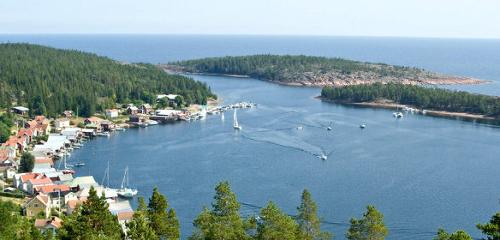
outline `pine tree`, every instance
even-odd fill
[[[147,218],[147,207],[142,196],[138,200],[139,204],[137,209],[134,213],[132,220],[126,225],[128,229],[127,234],[128,239],[133,240],[156,240],[160,238],[156,234],[151,226],[149,221]]]
[[[388,233],[388,231],[383,221],[383,214],[378,211],[374,206],[368,205],[366,214],[365,212],[362,219],[358,219],[352,218],[350,221],[351,225],[346,234],[346,238],[350,240],[384,240]]]
[[[483,224],[477,224],[477,228],[482,231],[482,233],[488,236],[487,240],[500,240],[500,212],[497,212],[491,219],[489,223]]]
[[[122,239],[123,235],[121,228],[116,217],[111,214],[108,209],[108,204],[103,193],[101,197],[97,197],[97,193],[93,187],[91,187],[88,198],[76,212],[72,215],[64,220],[58,235],[60,239],[75,239],[79,240],[94,239]]]
[[[436,240],[473,240],[473,238],[463,230],[459,230],[454,233],[450,234],[448,233],[443,229],[439,229],[437,235],[437,237],[433,239]]]
[[[239,214],[240,205],[236,197],[235,193],[232,192],[228,182],[220,182],[215,189],[216,193],[214,197],[214,201],[212,204],[212,209],[205,208],[195,220],[193,225],[197,228],[191,239],[195,239],[214,240],[218,239],[231,240],[240,240],[249,239],[249,237],[246,233],[245,224]]]
[[[308,240],[324,240],[331,239],[332,235],[327,232],[321,232],[320,225],[320,220],[317,214],[317,206],[308,190],[304,190],[302,194],[301,201],[301,205],[297,208],[298,212],[297,221],[299,225],[299,239]]]
[[[269,202],[267,206],[261,210],[260,215],[261,220],[262,221],[258,222],[256,240],[280,240],[284,239],[288,240],[303,239],[296,235],[298,227],[296,222],[292,218],[281,211],[273,202]]]
[[[20,164],[19,172],[23,173],[27,172],[31,172],[34,167],[34,156],[28,152],[24,152],[21,157]]]
[[[168,203],[166,197],[160,193],[156,187],[155,187],[152,195],[149,201],[147,215],[151,223],[151,227],[160,238],[165,239],[180,239],[179,223],[176,216],[172,209],[168,210]],[[169,212],[172,211],[172,213]]]

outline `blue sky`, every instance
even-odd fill
[[[0,0],[0,33],[129,33],[152,34],[251,34],[274,35],[323,35],[346,36],[380,36],[474,38],[500,38],[500,0],[494,0],[307,0],[147,0]]]

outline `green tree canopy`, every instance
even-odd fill
[[[383,240],[388,234],[388,230],[385,225],[383,221],[383,214],[378,211],[374,206],[369,205],[366,212],[361,219],[352,218],[350,221],[351,225],[346,234],[346,238],[350,240]]]
[[[302,192],[301,202],[300,206],[297,208],[298,212],[297,220],[299,227],[299,239],[308,240],[324,240],[331,239],[332,235],[327,232],[322,232],[320,228],[320,220],[317,214],[317,206],[315,202],[312,198],[311,193],[307,189]]]
[[[488,240],[500,240],[500,212],[497,212],[491,219],[489,223],[483,224],[477,224],[477,228],[484,234],[486,235]]]
[[[453,233],[448,233],[443,229],[439,229],[437,235],[437,237],[433,239],[436,240],[473,240],[473,238],[463,230],[459,230]]]
[[[229,183],[226,181],[218,184],[215,189],[216,192],[214,197],[214,201],[212,204],[212,209],[204,208],[200,215],[195,219],[194,224],[196,230],[191,238],[192,239],[215,240],[219,239],[230,240],[239,240],[250,239],[246,232],[245,226],[246,226],[239,213],[240,205],[234,192],[232,192]]]
[[[257,225],[257,229],[256,240],[279,240],[286,239],[286,240],[305,239],[297,235],[298,229],[298,225],[292,218],[281,211],[273,202],[269,202],[267,206],[261,210],[260,215],[260,220]]]
[[[79,209],[70,216],[64,219],[63,224],[58,233],[58,237],[63,240],[68,239],[86,240],[101,239],[113,240],[115,239],[123,239],[123,233],[116,216],[112,215],[108,208],[108,204],[103,193],[101,197],[97,197],[97,193],[93,187],[91,187],[88,198]]]
[[[23,173],[27,172],[31,172],[33,170],[35,161],[34,158],[34,157],[31,153],[27,152],[24,152],[21,157],[20,163],[19,172]]]
[[[26,218],[21,215],[21,210],[19,206],[9,201],[4,201],[0,199],[0,239],[10,239],[37,240],[43,238],[39,230],[35,228],[33,223]]]
[[[138,202],[138,207],[134,213],[132,220],[126,225],[128,229],[127,234],[128,239],[133,240],[157,240],[160,238],[156,234],[154,230],[150,225],[150,222],[147,216],[148,212],[147,211],[147,207],[143,197],[139,197]]]
[[[166,197],[159,192],[158,188],[155,187],[154,189],[148,205],[147,215],[151,224],[151,226],[155,233],[162,239],[167,239],[171,240],[180,238],[179,222],[177,218],[173,209],[169,209],[168,203]]]

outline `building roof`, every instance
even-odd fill
[[[21,106],[16,106],[11,108],[19,111],[29,111],[29,109],[25,107]]]
[[[40,174],[34,173],[28,173],[21,175],[21,182],[25,183],[26,182],[30,180],[30,179],[34,179],[39,176],[41,176]]]
[[[49,226],[53,226],[54,228],[59,229],[62,225],[62,219],[61,219],[57,217],[50,217],[52,218],[44,219],[36,219],[35,222],[35,227],[40,229],[45,228]]]
[[[83,176],[81,177],[77,177],[73,179],[69,185],[71,186],[69,187],[75,187],[79,186],[82,188],[86,188],[86,187],[90,188],[91,186],[96,187],[98,186],[98,184],[95,180],[93,176]]]
[[[60,185],[52,184],[54,185],[37,186],[36,189],[38,192],[46,194],[54,192],[65,192],[70,191],[70,187],[68,185],[62,184],[58,184]]]
[[[132,220],[134,213],[133,211],[130,211],[126,212],[119,212],[117,215],[118,221],[128,221]]]
[[[67,204],[66,202],[67,207],[73,209],[77,208],[77,206],[81,205],[85,201],[78,199],[71,199],[73,200],[68,200]]]
[[[133,212],[133,210],[131,206],[129,201],[117,201],[109,203],[109,207],[108,208],[111,213],[115,215],[125,212]]]
[[[48,195],[43,194],[39,194],[37,195],[33,198],[28,201],[25,205],[25,206],[29,205],[35,200],[39,201],[40,202],[46,206],[47,206],[49,202],[49,198]]]
[[[52,182],[49,177],[45,177],[41,178],[30,179],[27,181],[33,185],[42,185],[51,184]]]
[[[46,163],[50,164],[52,167],[53,163],[53,160],[51,158],[47,157],[36,157],[35,160],[35,164],[39,164]]]
[[[95,122],[99,122],[103,120],[104,119],[102,119],[98,117],[93,116],[85,119],[86,121]]]

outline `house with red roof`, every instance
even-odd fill
[[[56,232],[62,225],[63,220],[57,217],[50,217],[52,218],[44,219],[36,219],[34,224],[36,228],[40,230],[43,234],[44,233],[47,231],[52,231],[54,237]]]
[[[48,185],[52,185],[53,183],[51,179],[47,177],[44,176],[40,178],[29,179],[27,183],[27,192],[30,194],[34,194],[35,192],[36,187],[39,187]]]

